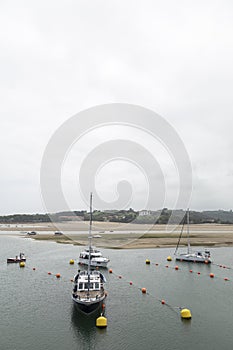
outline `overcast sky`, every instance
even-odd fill
[[[233,97],[233,1],[196,0],[132,1],[94,1],[51,1],[1,1],[0,3],[0,64],[1,128],[0,214],[45,212],[40,193],[40,169],[43,152],[52,135],[68,118],[85,109],[97,105],[116,102],[134,104],[151,109],[167,120],[182,139],[191,160],[193,172],[193,190],[189,208],[198,210],[211,209],[231,209],[233,197]],[[124,164],[121,160],[114,171],[114,164],[98,172],[96,182],[100,196],[111,202],[116,183],[125,176],[135,187],[146,192],[146,182],[140,172],[136,175],[132,164]],[[86,158],[85,139],[71,151],[67,158],[67,164],[64,168],[64,189],[70,190],[68,181],[72,176],[72,158],[77,147],[80,158]],[[105,129],[89,137],[89,145],[96,147],[100,142],[119,137],[116,131]],[[66,194],[72,208],[87,209],[79,194]],[[137,209],[144,209],[145,201],[138,192],[130,205]],[[172,205],[174,198],[168,198],[173,189],[167,180],[165,207]],[[127,138],[141,139],[134,133],[118,129],[119,134]],[[157,162],[166,163],[160,152]],[[172,174],[167,166],[165,177]]]

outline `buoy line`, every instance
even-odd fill
[[[145,287],[140,287],[136,285],[131,281],[127,281],[128,284],[132,286],[136,288],[135,289],[139,290],[143,293],[141,294],[145,294],[159,302],[163,305],[166,305],[169,309],[173,311],[177,314],[177,312],[179,309],[181,318],[186,319],[191,319],[191,313],[189,309],[179,306],[173,306],[165,301],[166,300],[157,297],[153,294],[149,292],[148,291]],[[116,273],[114,273],[112,269],[109,269],[109,273],[113,275],[119,279],[124,280],[126,279],[121,275],[117,275]]]
[[[217,276],[213,273],[205,273],[191,269],[190,268],[189,273],[191,273],[196,274],[200,276],[200,275],[205,276],[209,276],[207,277],[221,279],[225,281],[233,282],[230,278],[226,276],[224,277]],[[180,265],[172,266],[168,265],[162,265],[162,263],[156,263],[152,262],[152,265],[155,265],[156,267],[160,266],[159,267],[163,266],[161,267],[169,268],[174,270],[185,271],[187,272],[187,270],[180,267]]]
[[[61,281],[65,283],[69,283],[74,282],[73,279],[73,278],[68,279],[60,274],[60,273],[56,272],[58,273],[49,272],[51,271],[46,272],[39,269],[34,266],[32,267],[27,265],[29,264],[25,263],[24,268],[24,269],[35,271],[38,273],[39,271],[40,275],[48,274],[46,275],[51,276],[52,276],[56,278],[56,279]]]

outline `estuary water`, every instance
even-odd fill
[[[82,247],[28,239],[15,235],[0,234],[0,274],[1,278],[0,297],[0,350],[62,350],[66,349],[73,350],[103,349],[108,350],[137,350],[141,349],[176,350],[184,349],[231,350],[233,346],[233,268],[233,248],[211,248],[214,265],[204,265],[170,262],[165,261],[168,255],[173,255],[174,248],[161,249],[117,250],[101,249],[102,253],[111,259],[109,267],[113,270],[112,274],[103,270],[107,279],[106,289],[108,293],[106,300],[105,316],[108,320],[108,328],[99,330],[95,326],[95,317],[82,315],[76,309],[71,299],[72,284],[70,280],[76,273],[79,265],[69,265],[69,259],[77,259]],[[18,264],[6,265],[6,259],[22,252],[27,256],[26,268],[20,268]],[[178,307],[188,307],[192,313],[192,321],[181,320]],[[142,294],[140,288],[147,288],[147,294]],[[145,265],[145,259],[150,259],[151,265]],[[56,273],[62,274],[60,280],[55,277]],[[161,304],[160,299],[165,299],[165,305]],[[210,272],[215,274],[214,278],[209,277]],[[179,265],[179,270],[174,269],[175,265]],[[227,277],[228,281],[223,280]]]

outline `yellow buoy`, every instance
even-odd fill
[[[182,309],[180,312],[181,318],[184,319],[190,319],[192,318],[191,311],[189,309],[185,308],[186,309]]]
[[[146,264],[150,264],[150,260],[148,259],[146,259]]]
[[[72,266],[74,264],[74,260],[72,259],[71,258],[69,262]]]
[[[107,326],[107,318],[101,315],[101,316],[96,319],[96,327],[101,328],[106,328]]]
[[[25,262],[21,261],[19,264],[20,267],[25,267]]]
[[[167,259],[167,261],[172,261],[172,260],[171,256],[168,256]]]

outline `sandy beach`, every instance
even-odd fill
[[[93,242],[94,246],[119,249],[126,249],[170,247],[176,246],[181,230],[181,226],[153,225],[155,226],[147,225],[129,224],[105,222],[93,222]],[[87,245],[88,222],[79,221],[77,222],[65,222],[57,224],[51,223],[43,223],[34,225],[29,223],[24,225],[20,224],[14,225],[0,225],[0,231],[11,231],[20,232],[26,238],[30,238],[38,240],[50,240],[58,243],[80,245]],[[190,225],[190,241],[192,246],[203,246],[208,247],[233,246],[233,225],[206,224],[200,225]],[[186,228],[184,231],[180,244],[184,246],[187,244]],[[38,233],[34,236],[31,236],[26,233],[31,231],[35,231]],[[64,235],[54,235],[55,231],[61,231]]]

